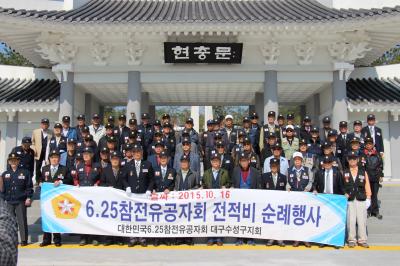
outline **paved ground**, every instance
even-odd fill
[[[33,266],[58,265],[78,266],[93,265],[150,265],[154,266],[161,265],[227,265],[231,266],[248,264],[253,265],[263,265],[267,264],[278,265],[304,265],[317,262],[322,265],[399,265],[400,257],[400,207],[400,183],[386,183],[380,194],[381,204],[381,212],[384,216],[383,221],[372,217],[368,221],[369,242],[372,247],[367,250],[359,248],[353,249],[346,248],[338,250],[331,248],[323,248],[313,247],[312,249],[287,247],[283,248],[277,247],[267,247],[260,243],[254,247],[246,246],[238,247],[229,244],[222,247],[208,247],[203,244],[199,244],[193,247],[186,246],[168,247],[164,246],[156,247],[150,246],[146,248],[137,247],[133,248],[115,246],[105,247],[98,247],[88,246],[83,248],[76,245],[76,237],[64,237],[64,245],[60,248],[51,247],[41,248],[37,245],[41,240],[39,201],[35,202],[33,207],[29,209],[30,240],[33,244],[19,250],[19,265]]]

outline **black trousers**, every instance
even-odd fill
[[[7,206],[12,215],[16,216],[19,230],[20,236],[22,242],[27,242],[28,240],[28,235],[27,214],[27,208],[25,205],[25,201],[24,201],[17,203],[13,204],[7,203]]]
[[[43,237],[43,243],[51,244],[52,240],[52,236],[53,236],[53,240],[55,244],[61,244],[61,234],[59,233],[50,233],[44,232]]]
[[[371,205],[369,209],[369,210],[372,215],[376,215],[379,214],[378,196],[379,188],[379,182],[372,182],[370,183],[371,189]]]
[[[43,161],[43,160],[41,157],[39,160],[35,160],[35,179],[36,183],[40,183],[39,182],[41,179],[41,168]]]

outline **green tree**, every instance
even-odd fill
[[[33,64],[28,60],[20,54],[11,49],[11,48],[4,43],[1,43],[2,49],[0,53],[0,64],[6,65],[25,66],[33,66]]]
[[[380,57],[374,61],[371,65],[372,66],[386,65],[393,64],[399,64],[400,62],[400,46],[398,45],[386,52]]]

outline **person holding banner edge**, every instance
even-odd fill
[[[299,191],[310,192],[312,188],[313,182],[313,174],[311,170],[307,167],[303,165],[303,156],[301,152],[296,152],[293,154],[294,166],[288,170],[288,185],[289,183],[288,191]],[[299,247],[299,241],[294,241],[293,247]],[[304,245],[308,248],[312,247],[308,242],[304,242]]]
[[[129,164],[125,164],[122,182],[128,196],[132,193],[139,194],[146,194],[146,196],[150,197],[154,187],[154,172],[150,162],[143,160],[143,150],[142,146],[138,144],[132,145],[133,159]],[[133,237],[129,239],[128,247],[132,247],[139,244],[143,247],[147,247],[147,242],[145,238]]]
[[[204,172],[202,182],[202,189],[223,189],[231,187],[231,182],[228,171],[225,169],[221,168],[221,155],[217,151],[211,152],[211,167]],[[207,245],[211,246],[215,244],[218,246],[222,246],[223,242],[222,238],[218,237],[208,238]]]
[[[83,156],[83,162],[78,164],[75,169],[71,170],[71,174],[74,180],[74,185],[78,187],[83,186],[81,187],[94,186],[98,186],[100,182],[100,176],[101,168],[100,164],[92,161],[94,156],[93,151],[91,147],[85,147],[82,152]],[[84,246],[84,245],[88,244],[89,240],[92,240],[92,245],[98,246],[99,242],[96,235],[80,235],[80,246]]]
[[[60,165],[60,154],[58,150],[53,150],[49,152],[49,160],[50,164],[44,166],[41,171],[42,174],[41,183],[44,182],[54,183],[55,188],[56,187],[62,184],[67,184],[71,185],[73,183],[68,173],[68,170],[66,166]],[[50,245],[53,237],[54,243],[56,247],[60,247],[62,245],[61,240],[61,233],[53,233],[44,232],[43,236],[43,240],[39,247],[44,247]]]
[[[232,184],[234,188],[243,189],[258,189],[261,176],[260,178],[260,171],[250,165],[250,156],[245,152],[241,152],[239,155],[239,166],[235,167],[233,171],[232,178]],[[235,245],[239,246],[244,244],[245,239],[241,238],[238,238]],[[247,239],[247,245],[255,245],[254,239]]]
[[[164,192],[162,193],[168,194],[169,192],[174,190],[176,175],[176,170],[169,166],[170,159],[168,153],[165,151],[161,151],[159,155],[159,160],[160,164],[154,168],[154,184],[153,193],[160,192]],[[158,246],[163,243],[168,246],[170,246],[172,242],[169,238],[155,238],[154,241],[154,246]]]
[[[279,171],[280,164],[280,160],[276,158],[272,158],[269,163],[270,165],[270,172],[265,173],[261,176],[261,180],[258,185],[259,185],[259,189],[274,190],[278,190],[283,191],[287,190],[287,177],[281,173]],[[272,246],[275,240],[269,239],[271,240],[268,240],[266,245],[268,246]],[[285,243],[281,240],[277,240],[278,244],[281,247],[285,247]]]

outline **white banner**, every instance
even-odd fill
[[[229,237],[284,240],[294,240],[320,243],[338,246],[342,246],[344,242],[347,201],[345,196],[321,194],[315,195],[311,193],[262,190],[232,189],[173,191],[168,194],[158,193],[148,197],[143,194],[133,194],[128,197],[124,191],[106,187],[77,187],[66,185],[55,187],[50,183],[43,183],[41,194],[42,227],[45,232],[71,233],[133,237]]]

